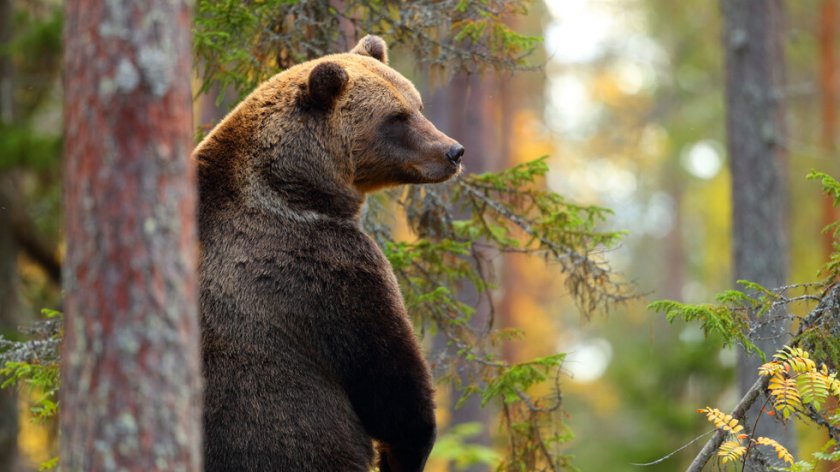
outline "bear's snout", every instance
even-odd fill
[[[465,151],[464,147],[458,143],[454,143],[449,149],[446,153],[446,157],[452,164],[457,166],[461,161],[461,159]]]

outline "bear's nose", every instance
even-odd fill
[[[463,146],[457,143],[452,145],[448,151],[446,152],[446,156],[449,161],[453,164],[458,165],[460,162],[465,150]]]

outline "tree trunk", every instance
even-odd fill
[[[784,120],[783,82],[784,66],[782,35],[783,12],[781,0],[723,0],[724,31],[723,36],[726,61],[727,148],[732,176],[733,220],[733,273],[735,280],[746,279],[772,288],[784,285],[787,277],[788,253],[785,227],[787,220],[785,153],[786,130]],[[778,313],[770,313],[757,326],[751,337],[766,354],[771,355],[787,341],[787,323],[765,321]],[[774,438],[792,450],[794,444],[793,428],[760,413],[761,402],[757,402],[746,414],[752,421],[762,415],[755,434]],[[760,358],[740,352],[738,377],[741,393],[745,393],[755,381]],[[746,470],[764,470],[749,463]]]
[[[819,41],[821,113],[821,144],[826,158],[830,162],[835,157],[836,147],[835,133],[837,128],[837,72],[836,49],[835,45],[837,34],[838,0],[822,0],[820,10]],[[820,229],[824,228],[837,220],[837,212],[833,205],[833,198],[824,194],[822,201],[822,219]],[[824,232],[822,237],[823,255],[823,260],[828,261],[834,251],[834,236],[832,232]],[[832,461],[824,465],[826,471],[840,469],[840,461]],[[831,397],[827,406],[828,410],[837,412],[838,404],[835,398]],[[824,170],[828,172],[836,171],[836,165]]]
[[[10,228],[6,225],[0,225],[0,334],[8,335],[16,329],[17,297],[17,255],[18,251]],[[17,395],[14,388],[0,389],[0,471],[17,471],[18,455],[17,438],[19,429],[18,422]],[[9,215],[9,202],[5,197],[4,192],[0,191],[0,220],[5,220]],[[0,175],[0,182],[5,180]]]
[[[821,143],[826,159],[831,160],[836,150],[836,141],[835,134],[837,127],[837,68],[835,43],[837,34],[838,6],[837,0],[822,0],[820,11],[819,40],[821,112]],[[837,213],[833,205],[833,198],[824,195],[823,202],[823,211],[821,229],[837,220]],[[833,252],[833,234],[826,231],[823,235],[823,244],[824,260],[828,261],[830,256]],[[829,173],[837,168],[825,169]]]
[[[465,147],[464,166],[465,172],[479,173],[497,169],[499,164],[497,154],[489,143],[494,139],[486,133],[493,127],[490,110],[491,104],[490,99],[495,79],[488,75],[482,76],[460,72],[455,75],[448,84],[424,95],[428,111],[426,115],[442,131],[460,142]],[[483,431],[478,435],[469,439],[469,443],[491,446],[491,420],[495,414],[489,406],[481,408],[480,399],[475,396],[464,402],[457,409],[455,406],[462,393],[461,389],[453,381],[449,408],[451,413],[450,426],[465,423],[480,423]],[[476,307],[476,312],[470,320],[471,328],[477,331],[485,331],[489,316],[489,308],[483,304]],[[459,300],[469,304],[474,304],[479,295],[474,287],[467,284],[459,288]],[[464,472],[486,472],[490,468],[484,464],[475,464],[458,469]],[[435,350],[447,349],[445,341],[439,337],[435,343]],[[456,357],[455,349],[450,347],[450,356]]]
[[[0,225],[0,334],[8,334],[16,328],[17,296],[17,258],[18,250],[10,224]],[[17,439],[19,428],[18,421],[17,396],[14,388],[0,389],[0,471],[17,471],[18,463],[18,454]],[[0,53],[0,127],[12,122],[13,101],[12,92],[12,65],[9,55]],[[11,41],[11,26],[12,6],[10,0],[0,0],[0,47],[6,47]],[[0,190],[0,221],[9,222],[12,208],[4,192]],[[0,175],[1,183],[5,176]]]
[[[197,266],[195,169],[189,155],[192,147],[191,76],[191,3],[185,0],[137,2],[107,2],[100,0],[72,0],[65,3],[64,58],[65,134],[64,207],[67,253],[63,276],[66,319],[61,371],[61,457],[63,470],[194,471],[201,470],[201,387],[197,306]]]

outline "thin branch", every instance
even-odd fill
[[[55,255],[55,249],[43,241],[30,218],[19,207],[14,196],[0,191],[0,215],[6,216],[9,223],[9,231],[16,244],[28,258],[42,268],[51,282],[57,285],[61,285],[61,262]]]
[[[695,438],[689,442],[668,454],[658,459],[651,462],[645,463],[630,463],[630,465],[637,466],[642,466],[640,467],[655,465],[665,461],[688,447],[698,441],[711,434],[716,432],[716,430],[712,430],[705,433]]]
[[[714,435],[704,446],[686,470],[686,472],[700,472],[708,461],[715,453],[722,443],[726,435],[724,429],[717,429]],[[761,376],[751,387],[740,401],[730,415],[739,421],[743,419],[746,412],[760,395],[766,388],[769,382],[769,376]]]

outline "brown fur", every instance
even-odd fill
[[[372,439],[378,444],[381,471],[421,471],[434,441],[435,426],[430,375],[411,328],[393,272],[377,245],[360,229],[359,212],[367,192],[396,184],[445,181],[461,169],[445,158],[455,142],[422,117],[420,96],[408,80],[386,65],[388,49],[380,38],[367,36],[350,53],[333,55],[296,66],[265,82],[230,113],[199,145],[194,154],[199,163],[201,266],[201,309],[205,377],[205,465],[207,471],[368,471],[373,461]]]

